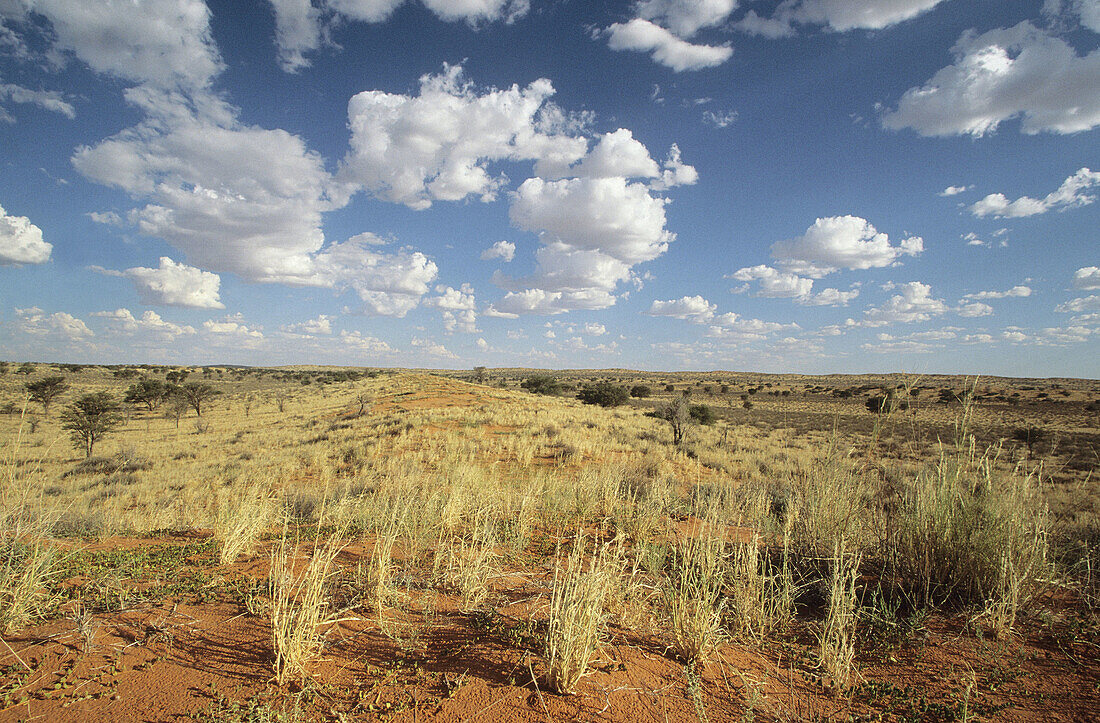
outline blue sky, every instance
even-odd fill
[[[1096,0],[650,0],[602,3],[560,0],[0,0],[0,358],[149,363],[336,364],[433,367],[510,366],[744,370],[815,373],[892,371],[1100,377],[1100,2]]]

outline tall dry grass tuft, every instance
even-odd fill
[[[247,488],[228,504],[221,507],[215,521],[214,534],[220,548],[219,557],[221,564],[229,564],[237,560],[240,555],[250,551],[260,536],[273,521],[275,514],[275,506],[273,501],[261,486],[255,485]]]
[[[722,622],[727,600],[724,594],[728,578],[723,559],[726,548],[725,541],[704,524],[695,535],[679,541],[674,549],[670,566],[662,585],[662,595],[666,617],[671,627],[674,651],[683,659],[691,663],[705,662],[717,648],[725,635]]]
[[[828,559],[837,540],[844,539],[851,548],[860,549],[866,544],[868,529],[868,514],[873,493],[868,477],[851,463],[837,441],[833,440],[826,455],[815,468],[795,476],[792,480],[785,514],[788,518],[788,540],[794,558],[800,560],[819,560]]]
[[[276,681],[280,685],[295,677],[304,678],[308,673],[308,664],[319,655],[323,641],[318,629],[332,616],[327,590],[334,560],[344,545],[344,529],[338,529],[322,544],[313,543],[309,561],[303,570],[297,569],[296,561],[302,549],[297,539],[292,543],[289,539],[289,516],[283,512],[283,534],[272,552],[269,582],[269,593],[272,601],[271,622]]]
[[[900,579],[907,582],[906,592],[916,605],[927,607],[953,602],[994,606],[1000,620],[1011,625],[1020,606],[1028,601],[1048,573],[1048,516],[1034,476],[998,471],[996,464],[997,448],[978,453],[972,446],[952,452],[943,451],[936,465],[920,473],[900,491],[890,522],[889,555]]]
[[[819,638],[819,653],[822,667],[838,691],[846,689],[850,682],[854,665],[857,597],[856,587],[861,559],[859,554],[845,552],[843,540],[837,540],[831,562],[831,579],[826,616]]]
[[[41,508],[41,489],[32,484],[33,470],[21,472],[17,454],[22,444],[23,422],[22,417],[0,480],[0,602],[0,633],[5,634],[23,627],[50,607],[54,600],[48,591],[48,583],[57,572],[62,555],[49,539],[52,520]]]
[[[562,694],[572,693],[580,679],[585,675],[606,627],[605,598],[618,572],[606,545],[601,548],[594,542],[588,566],[583,563],[588,544],[583,536],[579,536],[575,541],[565,569],[556,567],[551,601],[550,618],[546,635],[544,655],[548,670],[548,681],[551,689]]]
[[[789,624],[794,619],[796,590],[789,564],[786,546],[778,566],[771,562],[759,536],[755,534],[750,542],[737,545],[734,550],[728,592],[730,628],[734,634],[760,641],[768,634]]]
[[[435,577],[442,580],[447,586],[457,590],[461,596],[463,610],[472,610],[482,605],[490,595],[489,580],[496,571],[493,531],[494,519],[494,507],[486,506],[478,510],[469,539],[461,536],[454,536],[446,539],[441,536],[436,548],[435,565]]]

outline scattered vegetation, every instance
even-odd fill
[[[129,366],[64,368],[74,400],[52,418],[17,412],[0,416],[3,468],[0,513],[0,626],[14,655],[0,664],[0,691],[12,716],[99,715],[114,692],[100,682],[164,664],[162,676],[209,659],[203,671],[229,686],[190,703],[192,713],[241,720],[275,719],[302,710],[302,720],[435,717],[465,717],[484,706],[485,685],[519,716],[555,719],[621,718],[629,699],[661,706],[670,719],[993,719],[1009,704],[1037,718],[1059,716],[1055,693],[1083,711],[1100,704],[1093,680],[1098,661],[1097,417],[1088,408],[1100,392],[1092,382],[875,378],[660,373],[482,370],[491,387],[434,375],[323,369],[166,368]],[[19,407],[27,397],[23,376],[0,374],[0,403]],[[616,389],[622,403],[604,408],[559,393]],[[208,387],[197,408],[172,385]],[[58,368],[31,365],[31,381]],[[64,441],[66,432],[84,458],[76,461]]]

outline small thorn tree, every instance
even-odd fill
[[[150,413],[156,410],[169,394],[169,385],[157,379],[144,379],[130,386],[126,391],[124,399],[127,403],[144,405]]]
[[[195,382],[191,382],[182,385],[178,388],[178,392],[196,412],[196,416],[201,417],[202,408],[207,402],[221,393],[211,386],[206,384]]]
[[[655,411],[654,415],[669,422],[673,435],[673,442],[677,447],[682,443],[686,427],[691,421],[688,399],[684,396],[675,397],[668,405]]]
[[[71,439],[75,448],[84,450],[87,458],[91,456],[96,443],[122,421],[117,401],[106,391],[84,395],[64,409],[61,414],[62,428],[69,430]]]
[[[49,407],[53,400],[66,391],[68,387],[63,376],[49,376],[39,380],[24,384],[30,399],[42,405],[44,414],[48,415]]]

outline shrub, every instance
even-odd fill
[[[577,393],[577,398],[587,404],[597,404],[603,407],[612,407],[625,404],[629,397],[628,390],[624,387],[618,386],[608,382],[600,382],[590,385],[583,385]]]
[[[716,416],[713,410],[708,405],[702,404],[697,405],[691,405],[688,410],[688,414],[691,419],[700,424],[705,425],[713,424],[716,420]]]
[[[646,385],[635,385],[630,390],[630,396],[634,398],[649,398],[652,394],[652,389]]]
[[[529,377],[521,382],[521,387],[533,393],[547,395],[557,395],[561,393],[562,387],[559,381],[553,377],[548,375],[538,375]]]

